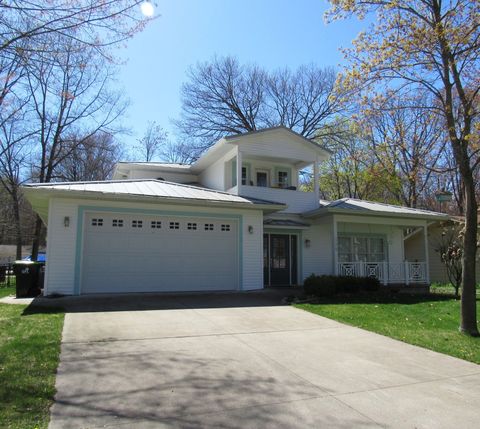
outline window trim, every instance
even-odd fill
[[[343,232],[337,234],[336,246],[337,258],[339,262],[361,262],[358,258],[358,254],[353,256],[353,247],[350,248],[351,252],[350,253],[352,256],[349,261],[341,261],[341,253],[339,250],[339,238],[349,238],[351,244],[353,238],[358,237],[356,238],[378,239],[382,239],[384,248],[383,257],[383,261],[373,261],[371,257],[372,253],[370,251],[370,242],[367,243],[368,249],[368,259],[364,262],[389,262],[389,257],[388,238],[386,234],[357,233],[355,232],[350,233],[348,232]]]

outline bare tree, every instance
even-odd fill
[[[98,50],[120,43],[131,37],[143,28],[149,19],[141,15],[139,5],[144,0],[108,0],[104,1],[88,0],[77,0],[73,2],[69,0],[6,0],[0,2],[0,56],[13,58],[20,54],[26,59],[32,59],[32,55],[41,55],[44,61],[50,53],[58,53],[61,48],[58,44],[45,44],[45,35],[55,34],[70,38],[75,41],[79,49],[88,48],[94,48]]]
[[[416,89],[414,96],[404,93],[386,93],[384,97],[380,97],[370,103],[369,108],[365,110],[361,124],[368,140],[372,147],[372,153],[375,158],[390,175],[399,177],[398,183],[386,182],[385,186],[394,185],[395,189],[390,190],[398,193],[401,203],[409,207],[417,207],[420,199],[425,190],[433,184],[432,172],[440,166],[446,143],[446,138],[439,115],[431,111],[432,98],[421,89]]]
[[[109,179],[112,175],[115,165],[122,157],[122,149],[110,133],[98,132],[85,138],[81,136],[68,138],[72,146],[64,149],[69,153],[57,166],[53,178],[64,181],[97,181]]]
[[[296,131],[308,138],[318,136],[325,124],[340,114],[339,96],[332,94],[336,75],[331,68],[323,69],[312,65],[301,67],[293,73],[287,69],[269,73],[256,65],[241,65],[235,58],[229,57],[220,58],[215,57],[211,62],[198,64],[189,70],[188,76],[189,81],[182,86],[182,110],[180,119],[176,123],[182,137],[191,139],[193,146],[192,152],[200,153],[209,147],[216,140],[226,134],[238,134],[268,127],[283,125]],[[334,128],[328,128],[331,133]]]
[[[358,130],[354,121],[347,123],[343,121],[331,126],[336,128],[341,134],[343,139],[320,137],[319,141],[332,151],[332,155],[320,166],[320,194],[324,200],[334,200],[346,197],[376,201],[398,203],[398,179],[395,173],[388,172],[377,163],[371,147]]]
[[[115,132],[114,124],[127,107],[120,93],[109,90],[108,86],[113,78],[113,71],[106,61],[89,49],[79,50],[76,42],[69,39],[59,39],[47,37],[46,43],[63,43],[63,49],[45,62],[33,62],[26,66],[27,86],[32,102],[33,113],[29,121],[38,132],[36,139],[32,140],[33,150],[36,156],[33,161],[33,178],[39,182],[49,182],[55,179],[56,168],[70,155],[77,145],[82,144],[83,140],[75,140],[77,135],[82,135],[84,140],[100,132]],[[32,255],[36,255],[42,224],[38,217]]]
[[[340,95],[334,91],[336,76],[334,69],[330,67],[320,68],[314,65],[299,67],[294,73],[288,69],[283,69],[270,74],[266,82],[266,91],[267,95],[264,121],[267,126],[283,125],[297,132],[307,138],[323,136],[328,136],[327,130],[333,132],[332,128],[324,127],[325,123],[343,111],[339,101]]]
[[[149,162],[153,160],[156,156],[160,154],[160,149],[165,143],[167,139],[167,134],[160,125],[159,125],[154,121],[148,123],[146,131],[143,137],[140,139],[138,141],[137,149],[144,161]]]

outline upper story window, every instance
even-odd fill
[[[247,169],[246,167],[242,167],[242,185],[248,185]]]
[[[289,180],[289,175],[287,171],[283,171],[281,170],[277,172],[277,182],[279,187],[286,187],[290,185]]]

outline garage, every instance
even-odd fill
[[[85,212],[83,223],[83,242],[80,294],[104,293],[237,290],[239,285],[239,225],[236,219],[209,216],[195,217],[184,215],[157,215],[140,213],[108,212]]]

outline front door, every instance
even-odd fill
[[[265,284],[273,286],[291,285],[296,283],[297,274],[296,265],[296,236],[287,234],[264,234],[264,280]]]

